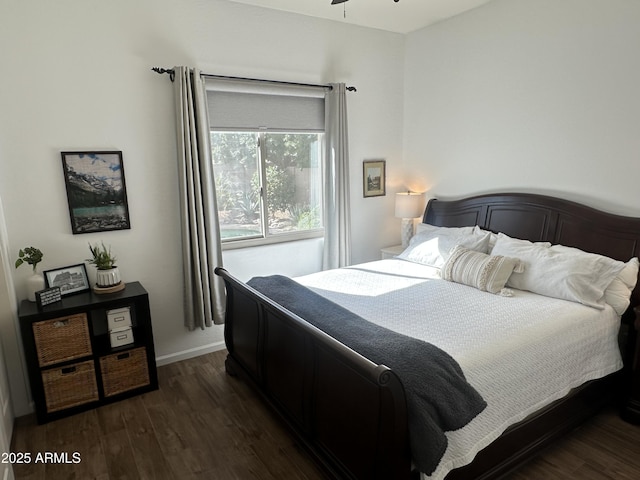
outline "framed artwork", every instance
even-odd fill
[[[45,282],[46,288],[59,287],[61,296],[84,292],[90,290],[90,284],[88,278],[85,263],[44,271]]]
[[[76,234],[129,229],[130,224],[122,156],[122,151],[96,151],[92,152],[61,152],[72,231]]]
[[[385,189],[386,177],[385,169],[387,163],[383,160],[365,160],[363,163],[363,197],[384,196],[386,193]]]

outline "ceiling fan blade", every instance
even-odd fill
[[[349,0],[332,0],[331,5],[339,4],[344,3]]]

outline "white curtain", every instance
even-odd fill
[[[203,81],[199,71],[185,67],[174,67],[175,76],[174,87],[176,103],[176,118],[178,153],[184,285],[185,326],[190,329],[224,323],[225,294],[223,280],[214,274],[214,269],[222,264],[222,255],[211,151],[206,95]]]
[[[337,268],[350,265],[351,259],[349,173],[348,133],[347,122],[346,89],[345,83],[331,84],[332,89],[325,94],[325,127],[326,157],[324,173],[325,196],[324,203],[324,226],[325,230],[323,258],[323,270]]]

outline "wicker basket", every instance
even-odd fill
[[[116,395],[133,389],[145,386],[150,384],[147,360],[146,348],[142,347],[124,352],[110,355],[100,358],[100,364],[103,387],[105,397]]]
[[[42,367],[91,355],[92,351],[87,319],[87,314],[83,313],[34,323],[32,325],[39,364]]]
[[[48,412],[53,412],[80,405],[98,400],[98,392],[94,364],[93,360],[87,361],[64,367],[42,371],[42,377],[47,409]]]

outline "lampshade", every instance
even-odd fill
[[[407,192],[397,193],[395,203],[395,217],[404,218],[416,218],[422,216],[423,204],[423,193],[411,192]]]

